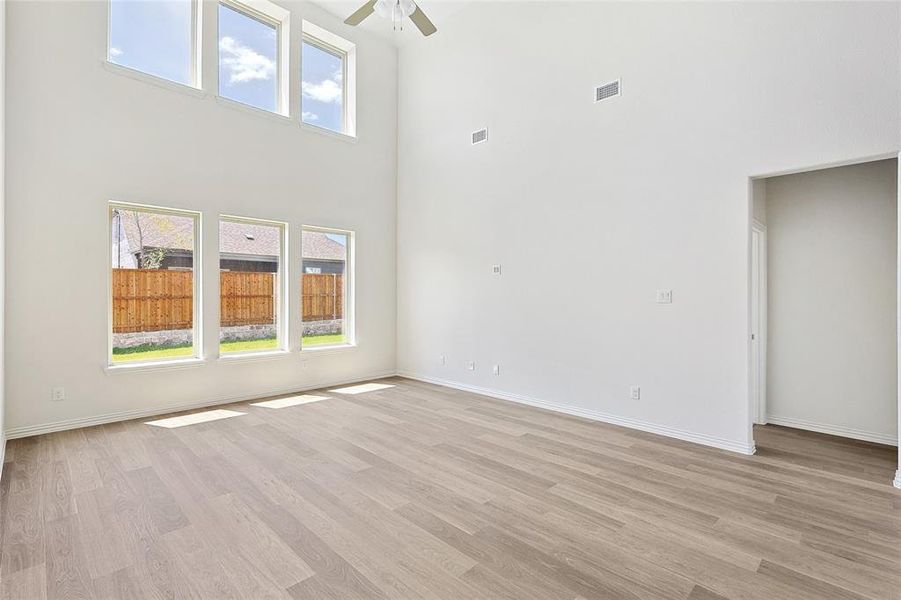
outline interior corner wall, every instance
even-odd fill
[[[401,48],[398,228],[398,368],[401,373],[743,451],[751,449],[748,395],[749,177],[872,156],[887,156],[899,151],[899,3],[775,3],[485,2],[449,17],[436,35]],[[594,103],[594,86],[622,78],[622,96]],[[471,146],[469,133],[488,126],[488,142]],[[673,289],[673,304],[655,304],[656,289]],[[641,386],[640,400],[629,399],[633,385]],[[502,264],[502,275],[491,275],[494,264]]]
[[[291,84],[293,121],[223,102],[208,85],[203,96],[127,76],[105,66],[108,2],[68,0],[37,2],[15,0],[8,3],[7,84],[15,93],[7,97],[7,236],[6,363],[6,430],[11,436],[186,406],[302,389],[395,373],[396,315],[396,208],[397,48],[388,41],[341,23],[337,18],[308,2],[278,1],[291,12],[291,73],[297,73],[302,18],[354,41],[357,49],[357,140],[350,142],[299,125],[299,81]],[[299,295],[300,253],[299,234],[302,223],[356,231],[355,319],[357,347],[336,352],[293,354],[266,359],[221,361],[215,358],[218,314],[218,218],[221,213],[289,222],[289,266],[296,274],[293,299]],[[205,293],[202,309],[209,360],[196,367],[107,374],[109,245],[107,205],[110,199],[201,211],[204,225],[201,259]],[[216,3],[204,2],[203,62],[208,74],[217,67]],[[66,400],[51,402],[51,386],[65,386]]]
[[[771,178],[766,181],[768,252],[768,318],[767,405],[769,422],[889,444],[897,444],[898,378],[897,329],[897,158]]]

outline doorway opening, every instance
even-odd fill
[[[891,480],[898,466],[898,358],[899,273],[898,234],[898,159],[894,157],[753,178],[750,182],[749,256],[749,424],[758,451],[796,452],[804,459],[826,465],[830,445],[871,457],[873,472]]]

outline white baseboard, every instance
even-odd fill
[[[894,446],[898,446],[898,438],[888,434],[865,431],[847,427],[841,426],[818,423],[796,418],[768,415],[766,423],[800,429],[876,443]]]
[[[400,371],[396,374],[402,377],[443,386],[540,408],[634,429],[747,455],[753,455],[756,451],[754,444],[750,444],[673,428],[644,421],[610,414],[583,408],[551,402],[527,396],[468,385],[407,372]]]
[[[12,428],[5,431],[5,439],[14,439],[49,433],[153,416],[258,399],[270,396],[302,392],[329,387],[358,383],[396,375],[395,371],[384,371],[350,379],[318,382],[306,386],[265,390],[253,393],[196,402],[191,402],[161,407],[117,412],[48,423]]]

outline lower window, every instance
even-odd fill
[[[164,361],[196,357],[200,354],[198,333],[195,328],[199,308],[196,295],[198,271],[195,267],[200,213],[160,208],[111,203],[109,213],[111,233],[111,301],[110,364]]]
[[[311,227],[304,227],[302,234],[302,313],[303,329],[302,348],[310,348],[349,345],[354,344],[352,310],[352,278],[353,232]]]
[[[219,223],[220,289],[220,355],[278,350],[283,348],[280,311],[283,297],[282,257],[285,227],[283,223],[279,223],[222,216]]]

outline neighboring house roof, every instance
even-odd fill
[[[311,231],[304,231],[302,241],[302,258],[307,259],[344,261],[346,257],[346,247],[323,233]]]
[[[188,251],[193,250],[193,220],[187,217],[120,210],[126,241],[132,253],[141,252],[141,247]],[[220,221],[219,235],[221,253],[277,257],[279,253],[279,233],[276,227],[229,221]],[[305,259],[344,261],[346,257],[346,247],[328,237],[325,233],[304,231],[302,252]]]
[[[219,238],[220,252],[231,254],[262,255],[275,257],[279,255],[280,236],[278,227],[226,221],[220,221],[219,228]]]

